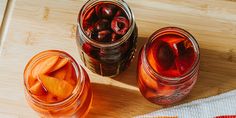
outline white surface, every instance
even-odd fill
[[[236,115],[236,90],[234,90],[220,95],[207,98],[198,100],[185,104],[177,106],[170,108],[160,110],[141,116],[135,117],[137,118],[141,118],[167,116],[176,116],[179,118],[212,118],[216,116],[227,115]]]

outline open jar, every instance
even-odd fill
[[[25,68],[24,73],[24,82],[25,94],[28,104],[42,117],[84,117],[88,112],[90,106],[92,102],[92,92],[90,86],[90,82],[89,77],[85,70],[80,66],[76,62],[70,55],[65,52],[56,50],[47,50],[49,51],[44,51],[34,56],[28,63]]]
[[[136,48],[137,36],[138,32],[133,14],[128,5],[122,0],[89,0],[81,9],[78,16],[78,22],[76,38],[82,60],[87,68],[88,68],[93,72],[103,76],[115,76],[126,69],[130,64],[131,60],[133,59]]]
[[[141,50],[139,54],[137,74],[138,78],[138,86],[143,96],[151,102],[162,105],[172,104],[180,100],[186,96],[190,91],[194,85],[198,77],[199,67],[199,57],[200,53],[199,51],[199,47],[196,41],[192,35],[186,31],[182,29],[175,27],[167,27],[159,30],[152,34],[148,41]]]

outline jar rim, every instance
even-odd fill
[[[128,38],[129,37],[131,36],[132,32],[135,28],[135,18],[132,11],[126,2],[122,0],[88,0],[82,7],[79,12],[77,22],[77,31],[80,31],[77,33],[79,33],[84,37],[85,37],[84,39],[95,46],[96,47],[100,48],[100,47],[104,48],[108,47],[112,47],[123,44]],[[99,2],[110,2],[119,6],[125,7],[124,8],[124,9],[129,19],[130,25],[129,29],[126,33],[126,34],[121,37],[118,41],[111,43],[103,43],[95,41],[88,37],[85,32],[82,25],[83,24],[83,20],[82,18],[85,10],[93,5],[95,5]]]
[[[150,36],[148,41],[144,46],[143,52],[144,52],[144,64],[154,76],[162,79],[166,81],[180,81],[184,79],[188,76],[190,76],[195,73],[195,69],[198,65],[200,61],[200,50],[198,43],[195,38],[194,38],[192,34],[191,34],[187,31],[181,28],[177,27],[165,27],[156,31]],[[194,62],[194,63],[189,70],[180,76],[174,77],[170,77],[163,75],[160,74],[153,69],[150,63],[147,59],[147,47],[151,45],[152,41],[156,39],[160,35],[168,32],[172,32],[179,33],[187,37],[190,42],[191,40],[192,45],[193,45],[196,56],[197,56]]]
[[[24,81],[24,88],[29,97],[32,98],[32,102],[36,103],[38,105],[46,107],[53,107],[63,105],[69,102],[75,98],[75,97],[80,96],[81,96],[83,90],[85,85],[85,78],[82,67],[79,65],[77,63],[72,56],[67,53],[63,51],[57,50],[47,50],[40,52],[36,54],[36,55],[31,58],[25,67],[23,75]],[[33,65],[42,58],[48,54],[57,54],[55,53],[59,53],[59,55],[63,54],[62,55],[68,58],[72,61],[72,64],[76,73],[78,81],[81,81],[77,83],[70,96],[69,96],[65,99],[61,101],[53,103],[48,103],[41,101],[38,99],[32,96],[32,94],[29,90],[27,83],[28,78],[27,77],[27,72],[29,72]],[[44,55],[39,55],[42,54]],[[44,53],[46,54],[43,54]],[[37,57],[38,56],[40,57]]]

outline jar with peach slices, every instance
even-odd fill
[[[41,117],[84,117],[88,112],[90,106],[92,102],[92,92],[90,88],[90,82],[89,77],[85,70],[80,66],[76,62],[70,55],[65,52],[60,51],[56,50],[47,50],[49,51],[44,51],[38,54],[31,59],[26,66],[24,72],[24,81],[25,93],[27,101],[32,108],[37,112],[38,112]]]

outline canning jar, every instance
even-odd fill
[[[28,103],[41,117],[84,117],[88,112],[90,106],[92,102],[92,92],[90,86],[90,82],[89,77],[85,70],[79,65],[76,62],[70,55],[65,52],[56,50],[48,50],[39,53],[32,58],[28,63],[25,68],[24,73],[24,80],[25,96]]]
[[[138,86],[143,96],[151,102],[161,105],[165,105],[174,103],[180,100],[186,96],[190,91],[194,85],[198,77],[199,67],[199,57],[200,53],[198,44],[194,37],[188,32],[180,28],[174,27],[167,27],[159,30],[152,34],[148,42],[144,45],[139,54],[137,74],[138,80]]]
[[[77,44],[79,48],[80,56],[86,67],[93,72],[103,76],[108,76],[112,77],[117,75],[121,72],[125,70],[130,64],[131,60],[133,59],[136,48],[137,37],[138,33],[133,13],[127,4],[127,3],[122,0],[90,0],[84,4],[84,5],[81,9],[78,16],[77,31],[76,37],[77,41]]]

